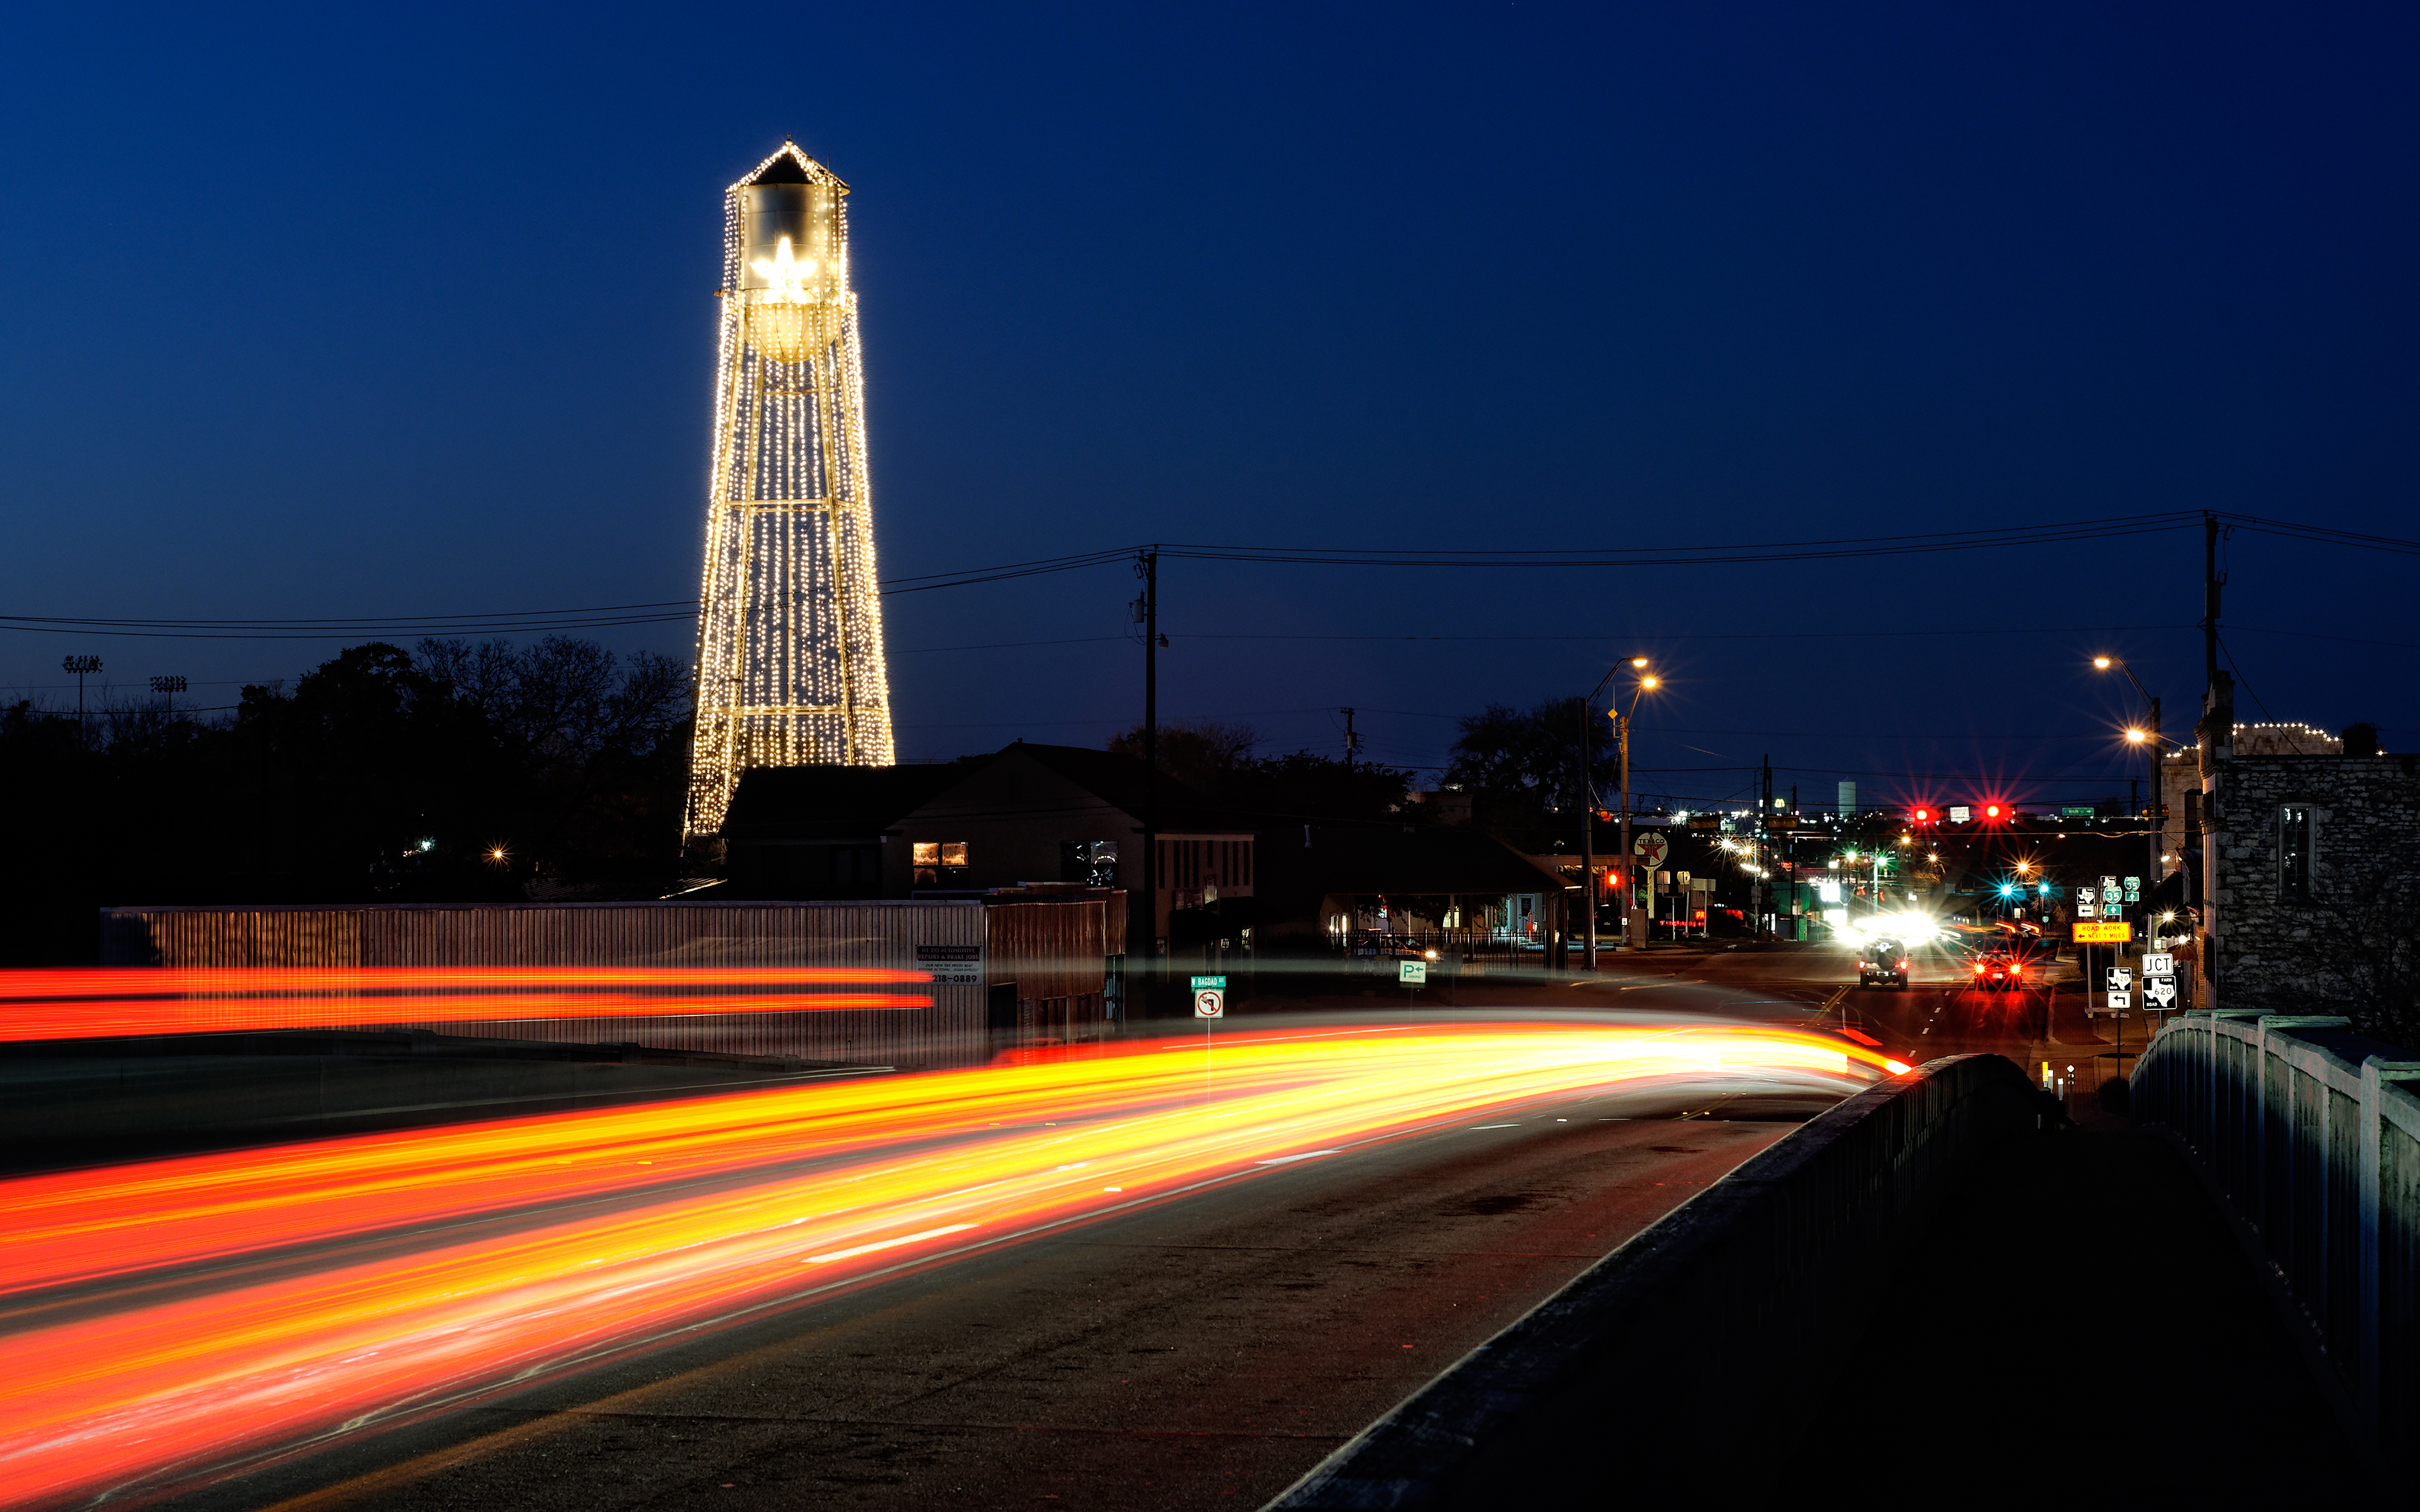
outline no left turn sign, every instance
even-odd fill
[[[1199,1018],[1218,1018],[1223,1016],[1223,992],[1212,989],[1204,989],[1195,994],[1195,1015]]]

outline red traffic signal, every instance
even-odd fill
[[[1931,817],[1928,810],[1920,808],[1916,810],[1913,816],[1916,821],[1920,823],[1925,822]]]

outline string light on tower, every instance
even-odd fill
[[[788,142],[726,192],[716,424],[698,639],[698,710],[684,832],[692,841],[716,833],[742,771],[754,765],[892,764],[894,756],[868,491],[861,350],[856,298],[849,285],[845,183]]]

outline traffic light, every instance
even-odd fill
[[[1913,815],[1914,821],[1919,824],[1927,822],[1931,817],[1929,810],[1919,808],[1915,810]]]

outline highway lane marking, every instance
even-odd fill
[[[1495,1124],[1477,1126],[1468,1126],[1472,1131],[1508,1128],[1521,1126],[1517,1123],[1499,1123]]]
[[[979,1227],[971,1223],[961,1223],[806,1257],[800,1262],[807,1264],[823,1264],[897,1247],[922,1241],[965,1231]]]
[[[1328,1149],[1300,1153],[1258,1160],[1253,1163],[1260,1165],[1276,1165],[1341,1152],[1340,1149]]]

